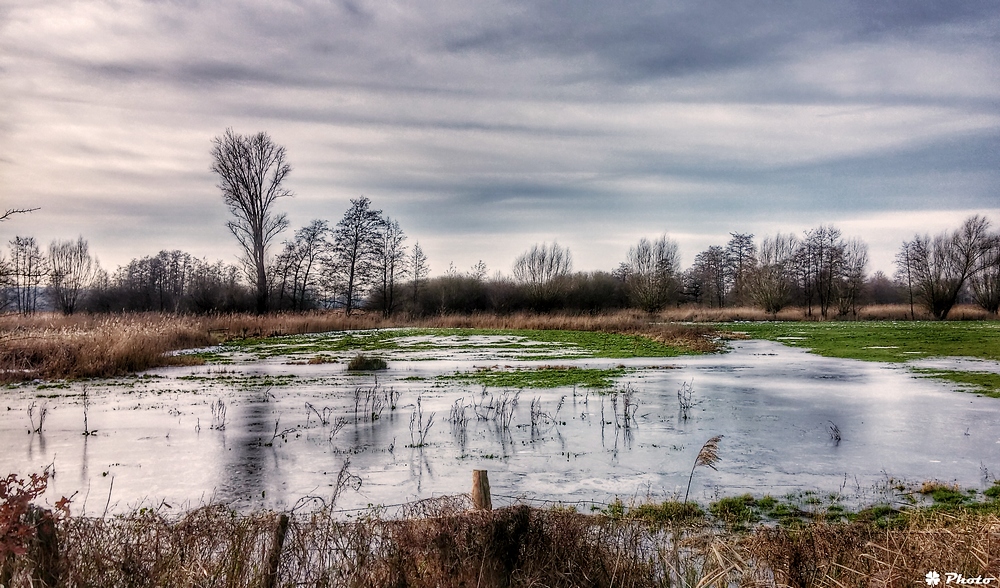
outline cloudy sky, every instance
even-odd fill
[[[43,245],[56,238],[86,237],[106,269],[164,249],[181,249],[210,260],[236,261],[237,244],[224,226],[228,215],[210,169],[211,139],[229,127],[240,133],[265,131],[288,151],[292,197],[278,202],[296,229],[317,217],[337,222],[353,198],[366,195],[427,251],[434,274],[484,260],[492,271],[508,272],[514,257],[534,243],[557,241],[572,250],[577,270],[613,269],[638,238],[666,233],[678,241],[685,265],[710,244],[724,244],[730,233],[797,232],[828,222],[869,242],[874,269],[891,270],[891,259],[903,238],[957,226],[969,213],[985,213],[1000,225],[1000,5],[995,0],[932,2],[927,0],[787,2],[544,0],[254,0],[235,2],[188,0],[110,1],[0,0],[0,208],[41,208],[0,224],[0,241],[31,234]]]

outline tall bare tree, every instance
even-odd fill
[[[287,294],[292,310],[302,310],[309,306],[310,292],[314,293],[318,275],[318,267],[322,256],[328,251],[330,230],[326,221],[317,219],[296,232],[293,239],[285,242],[285,247],[275,260],[275,279],[278,283],[277,288],[280,305]]]
[[[726,271],[729,282],[729,293],[735,305],[746,303],[747,296],[745,284],[746,275],[755,267],[756,250],[752,234],[730,233],[731,237],[725,248],[726,262]]]
[[[529,294],[536,304],[547,302],[559,287],[558,280],[568,275],[572,268],[572,256],[570,250],[562,247],[555,243],[550,246],[544,243],[534,245],[527,251],[518,256],[513,266],[513,275],[517,281],[527,286]]]
[[[344,309],[346,314],[350,315],[358,302],[363,296],[361,290],[371,279],[373,259],[377,247],[379,231],[382,223],[381,210],[371,209],[371,200],[363,196],[358,199],[352,199],[350,207],[334,230],[333,254],[331,271],[339,275],[345,291]]]
[[[419,306],[419,299],[420,289],[429,274],[426,255],[418,242],[416,242],[407,261],[408,268],[408,272],[411,278],[412,294],[412,300],[415,311]]]
[[[849,313],[856,317],[861,304],[862,294],[866,283],[868,258],[868,248],[866,243],[855,237],[847,241],[843,249],[840,277],[836,289],[836,297],[839,315],[843,316]]]
[[[89,286],[99,267],[95,259],[90,255],[87,241],[80,236],[76,241],[53,241],[49,247],[49,264],[50,268],[49,281],[50,294],[54,305],[67,315],[74,313],[83,293]]]
[[[263,132],[252,135],[239,135],[230,128],[222,135],[214,138],[212,151],[213,163],[211,168],[220,178],[219,187],[234,219],[228,222],[227,226],[243,248],[248,266],[253,275],[256,288],[256,309],[258,313],[265,313],[268,307],[267,248],[272,241],[288,224],[286,214],[274,212],[275,200],[293,194],[281,185],[293,168],[286,162],[285,148],[274,143],[269,135]]]
[[[985,245],[986,252],[981,259],[980,265],[972,278],[971,282],[974,298],[980,306],[991,313],[996,314],[1000,308],[1000,234],[992,234]]]
[[[384,217],[378,231],[374,262],[375,275],[378,291],[378,302],[383,315],[389,317],[396,309],[397,305],[396,286],[398,281],[403,279],[407,271],[407,249],[403,244],[406,237],[398,222],[388,217]]]
[[[915,298],[914,294],[917,263],[919,256],[919,250],[922,249],[919,236],[912,241],[907,241],[903,243],[901,249],[897,254],[894,261],[897,268],[895,276],[898,282],[905,285],[910,309],[911,320],[915,320]]]
[[[24,237],[18,236],[9,242],[10,254],[10,272],[15,298],[15,303],[17,311],[25,315],[33,314],[36,310],[41,286],[48,272],[46,260],[33,237]]]
[[[811,316],[814,300],[819,302],[821,316],[827,317],[830,306],[835,301],[840,278],[843,271],[843,262],[846,243],[842,238],[840,230],[832,226],[821,226],[814,229],[808,230],[795,255],[795,271],[803,294],[807,309],[807,314]]]
[[[989,255],[989,221],[984,217],[976,215],[967,219],[960,228],[951,233],[942,233],[933,238],[917,236],[913,241],[904,244],[904,250],[910,248],[911,263],[917,297],[928,311],[937,319],[944,320],[957,302],[963,287],[982,265],[982,260]]]
[[[794,279],[793,265],[798,244],[796,237],[791,234],[784,235],[779,233],[774,237],[764,237],[759,249],[757,265],[746,275],[746,292],[750,299],[765,311],[774,316],[789,303]]]
[[[727,293],[728,257],[725,249],[719,246],[711,246],[706,250],[699,253],[695,258],[690,277],[697,286],[700,296],[708,300],[710,307],[724,307]]]
[[[633,304],[649,312],[654,312],[660,310],[675,297],[679,283],[679,260],[677,243],[664,235],[653,242],[643,237],[636,246],[629,249],[627,263],[620,269],[624,277],[629,296]]]

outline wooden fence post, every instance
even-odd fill
[[[35,527],[35,534],[32,540],[30,552],[34,567],[32,575],[33,584],[47,588],[55,588],[59,580],[60,574],[60,567],[55,519],[51,511],[37,507],[31,506],[28,515],[30,523]]]
[[[263,585],[264,588],[274,588],[277,580],[277,575],[281,554],[289,523],[289,518],[286,513],[282,513],[279,518],[268,558],[266,574]]]
[[[474,508],[478,510],[492,510],[490,487],[487,470],[473,470],[472,489],[471,495]]]

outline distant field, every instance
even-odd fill
[[[752,338],[772,340],[790,346],[803,348],[822,356],[895,363],[934,357],[965,357],[1000,361],[1000,323],[993,321],[934,322],[928,321],[902,322],[888,321],[872,322],[768,322],[723,324],[715,325],[719,330],[745,334]],[[924,376],[947,380],[960,385],[965,389],[1000,398],[1000,374],[967,371],[918,369],[913,371]]]
[[[773,322],[722,324],[715,325],[719,330],[742,333],[754,338],[776,341],[790,346],[806,348],[812,352],[823,356],[886,362],[902,362],[918,358],[933,357],[969,357],[994,360],[1000,360],[1000,322],[896,322]]]

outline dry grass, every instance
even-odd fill
[[[405,326],[426,327],[474,327],[478,328],[591,330],[644,335],[666,344],[702,351],[715,350],[709,328],[662,324],[641,313],[619,313],[594,316],[518,314],[505,316],[489,315],[443,316],[415,319],[404,317],[385,319],[378,314],[357,313],[349,317],[339,312],[279,314],[261,316],[241,314],[201,317],[152,313],[113,315],[81,315],[69,316],[42,314],[26,317],[14,315],[0,316],[0,382],[35,379],[107,377],[132,373],[158,366],[189,362],[195,358],[167,355],[171,351],[220,343],[226,340],[331,331]]]
[[[772,575],[777,585],[828,587],[867,586],[901,587],[921,584],[925,574],[932,570],[940,572],[943,585],[946,572],[960,573],[967,578],[1000,576],[1000,519],[996,515],[965,512],[958,514],[936,511],[920,511],[909,516],[906,525],[896,528],[881,529],[866,522],[843,524],[817,524],[801,529],[760,529],[740,541],[743,558],[755,562],[755,571],[746,579],[761,580]]]
[[[759,527],[743,534],[719,529],[708,522],[650,522],[580,514],[564,509],[540,509],[518,506],[490,511],[467,511],[467,497],[457,497],[421,507],[419,516],[388,520],[372,513],[345,522],[325,510],[293,515],[280,556],[275,585],[339,587],[396,586],[428,587],[583,586],[606,587],[698,586],[909,587],[921,583],[927,571],[962,573],[966,578],[1000,576],[1000,518],[991,513],[922,511],[910,514],[901,526],[885,528],[861,520],[843,524],[815,523],[801,528]],[[59,586],[262,586],[278,517],[276,513],[241,515],[221,507],[205,507],[174,518],[147,511],[110,519],[71,518],[59,525],[61,560]],[[31,554],[16,557],[11,587],[31,586]]]

